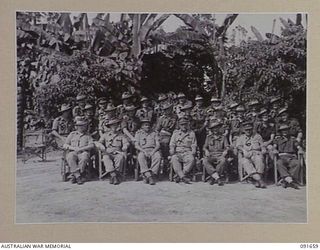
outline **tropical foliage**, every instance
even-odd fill
[[[306,30],[301,24],[301,20],[295,23],[290,20],[281,20],[283,28],[280,36],[269,34],[261,35],[255,27],[251,28],[257,39],[247,39],[247,31],[241,26],[236,27],[243,35],[243,41],[239,44],[235,44],[233,35],[229,41],[226,35],[229,28],[238,15],[234,14],[227,15],[221,26],[217,25],[213,15],[183,14],[174,14],[187,25],[171,33],[166,32],[160,27],[172,14],[122,14],[119,22],[111,22],[109,14],[98,13],[89,25],[87,14],[82,13],[72,19],[69,13],[27,12],[17,12],[17,72],[18,94],[18,125],[20,129],[25,108],[34,110],[49,121],[55,116],[59,105],[66,101],[72,102],[78,93],[84,93],[93,100],[101,96],[107,96],[117,100],[122,91],[127,90],[154,97],[158,92],[183,91],[192,99],[198,92],[209,98],[213,95],[221,96],[228,103],[230,99],[245,101],[253,96],[258,98],[263,102],[276,95],[281,95],[289,102],[289,106],[302,118],[305,114],[305,105],[296,105],[295,99],[304,100],[306,89]]]

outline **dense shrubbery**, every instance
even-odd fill
[[[192,99],[199,92],[209,99],[211,95],[222,95],[226,103],[231,100],[244,101],[254,97],[264,102],[273,96],[280,95],[286,100],[296,116],[305,124],[306,62],[306,30],[300,25],[282,20],[284,28],[280,37],[268,34],[268,39],[258,41],[252,40],[244,41],[239,45],[231,45],[226,42],[225,32],[237,15],[229,15],[222,26],[216,26],[212,17],[203,15],[175,15],[187,24],[187,28],[179,28],[175,33],[167,33],[157,27],[170,15],[162,15],[159,21],[155,20],[155,14],[137,16],[138,14],[129,15],[132,21],[124,19],[117,23],[109,22],[108,15],[98,14],[89,28],[86,15],[82,14],[72,23],[67,13],[60,14],[52,13],[17,13],[17,80],[21,102],[17,112],[23,113],[23,107],[36,110],[40,114],[49,119],[56,115],[57,109],[62,103],[68,101],[72,102],[78,93],[85,93],[93,99],[102,96],[109,96],[115,100],[119,99],[122,91],[129,90],[153,97],[159,92],[182,91]],[[45,25],[36,24],[40,17],[46,17],[49,23]],[[134,25],[141,22],[147,20],[140,26]],[[163,49],[156,49],[160,44]],[[205,79],[208,84],[204,85]]]

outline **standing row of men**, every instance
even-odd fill
[[[300,171],[296,156],[297,151],[302,151],[302,143],[303,135],[298,121],[289,117],[287,107],[280,107],[281,99],[275,98],[271,100],[269,110],[265,108],[260,109],[260,103],[254,99],[245,106],[237,103],[232,103],[227,107],[222,104],[222,100],[212,97],[210,107],[204,107],[204,99],[200,96],[196,96],[194,107],[182,92],[172,99],[162,93],[156,102],[153,106],[148,98],[142,96],[139,109],[133,103],[133,96],[126,92],[122,96],[122,104],[116,107],[105,99],[100,99],[96,109],[92,104],[86,103],[86,96],[82,95],[77,96],[78,105],[72,109],[69,105],[65,104],[61,107],[61,115],[53,121],[53,135],[63,144],[66,149],[79,153],[80,158],[76,160],[75,153],[71,153],[73,161],[67,158],[69,165],[73,165],[78,172],[71,182],[82,183],[80,175],[81,170],[87,163],[87,157],[84,153],[84,149],[79,146],[75,151],[74,144],[79,144],[85,134],[93,140],[88,140],[89,150],[97,146],[103,153],[103,161],[107,172],[110,176],[110,183],[118,185],[120,181],[119,174],[123,165],[128,153],[136,154],[145,182],[154,185],[154,175],[158,174],[162,158],[167,166],[170,160],[176,176],[175,181],[190,182],[188,175],[195,164],[196,156],[201,159],[209,175],[208,179],[210,184],[217,183],[223,185],[220,176],[229,163],[239,158],[239,162],[247,174],[251,176],[257,188],[265,188],[266,186],[261,177],[265,170],[265,158],[278,157],[278,168],[284,188],[289,186],[297,188],[294,182]],[[73,122],[78,127],[85,126],[87,133],[79,131],[70,133]]]

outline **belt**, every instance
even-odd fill
[[[172,133],[163,129],[159,132],[166,135],[169,135],[170,137],[171,134]]]
[[[293,153],[279,153],[279,156],[297,156]]]

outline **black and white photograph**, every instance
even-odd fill
[[[47,12],[16,10],[16,115],[15,224],[71,223],[307,223],[308,213],[307,189],[308,185],[306,128],[307,112],[307,45],[308,13],[174,13],[151,13]]]

